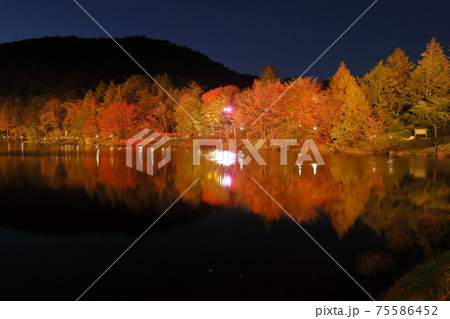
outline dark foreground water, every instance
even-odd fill
[[[45,146],[0,143],[0,300],[74,300],[182,193],[199,177],[197,182],[106,275],[83,296],[84,300],[363,300],[370,298],[254,183],[253,178],[263,187],[375,298],[408,269],[449,247],[450,160],[444,159],[349,155],[324,155],[326,166],[313,167],[306,162],[300,170],[295,164],[296,154],[290,154],[288,166],[279,165],[278,152],[261,152],[268,165],[228,166],[203,159],[201,166],[192,166],[192,152],[182,149],[172,150],[172,161],[151,176],[126,167],[124,149],[68,146]]]

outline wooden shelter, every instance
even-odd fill
[[[417,139],[422,138],[426,139],[428,138],[427,131],[428,131],[427,128],[415,128],[414,131],[414,138]],[[418,135],[423,136],[425,137],[418,137]]]

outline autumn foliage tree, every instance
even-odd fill
[[[99,121],[100,132],[104,138],[117,138],[121,139],[126,138],[133,136],[135,132],[132,131],[135,129],[136,117],[136,105],[132,104],[118,103],[113,103],[106,108],[102,113],[102,115]]]
[[[338,114],[338,104],[336,100],[332,99],[327,92],[322,91],[321,86],[316,80],[309,78],[300,78],[295,83],[287,82],[285,87],[291,87],[283,97],[284,102],[279,114],[279,124],[277,127],[277,136],[288,138],[298,138],[303,139],[308,138],[312,138],[321,143],[329,143],[331,140],[331,130],[336,122]]]
[[[370,105],[378,109],[378,111],[384,111],[394,118],[398,118],[408,105],[408,101],[406,89],[406,84],[410,77],[411,72],[414,68],[414,65],[401,49],[397,48],[392,55],[387,57],[386,62],[381,61],[367,74],[361,79],[361,85]]]
[[[332,129],[331,135],[336,141],[337,145],[344,147],[352,146],[362,140],[366,136],[366,132],[368,121],[372,113],[364,93],[344,63],[342,62],[336,73],[331,80],[329,90],[331,97],[339,102],[339,121],[336,126]]]
[[[0,109],[0,131],[6,131],[6,137],[17,139],[22,136],[22,134],[24,131],[24,125],[22,124],[23,112],[22,104],[20,99],[15,98],[8,98],[2,103],[2,107]]]
[[[241,128],[245,131],[245,136],[250,139],[268,139],[275,136],[275,131],[279,109],[283,107],[284,100],[276,101],[286,89],[284,85],[278,81],[265,84],[258,80],[254,85],[252,89],[247,89],[236,95],[235,100],[236,106],[236,110],[234,114],[234,118],[235,126]]]
[[[411,97],[411,101],[414,106],[419,100],[427,100],[432,96],[443,97],[448,96],[450,92],[450,66],[448,58],[446,57],[440,44],[433,37],[426,47],[426,51],[421,54],[422,58],[419,62],[417,68],[412,72],[410,80],[408,82],[408,90]]]
[[[227,125],[233,115],[234,110],[233,99],[234,95],[241,91],[238,87],[230,85],[225,87],[220,87],[209,91],[203,94],[201,98],[202,101],[201,118],[202,131],[209,135],[214,135],[219,134],[219,136],[225,134],[227,129]]]
[[[184,136],[190,136],[197,135],[200,130],[201,114],[202,103],[201,102],[201,96],[203,91],[199,85],[192,81],[189,85],[180,92],[179,101],[180,105],[176,107],[174,114],[175,121],[177,122],[176,130]]]
[[[387,136],[406,136],[413,127],[424,127],[433,128],[436,138],[439,130],[445,131],[449,124],[450,67],[448,58],[439,43],[432,38],[416,67],[401,49],[396,49],[390,56],[380,61],[365,75],[357,79],[352,76],[348,68],[342,63],[334,76],[319,84],[315,78],[303,78],[281,81],[278,70],[272,65],[265,66],[253,85],[242,90],[232,85],[218,87],[206,91],[195,82],[184,85],[175,85],[169,75],[163,74],[155,77],[156,82],[142,75],[135,75],[119,83],[101,81],[97,86],[76,97],[72,97],[75,89],[69,92],[46,94],[21,98],[14,96],[0,96],[0,134],[15,139],[24,137],[38,141],[44,136],[59,139],[72,138],[89,143],[128,138],[145,128],[168,133],[178,132],[181,138],[205,137],[234,138],[248,138],[254,143],[257,139],[286,138],[300,139],[313,138],[318,144],[326,144],[337,149],[371,147]]]
[[[65,109],[62,105],[60,99],[56,98],[51,98],[44,104],[43,108],[40,112],[40,120],[41,124],[39,128],[47,135],[49,133],[50,137],[55,137],[57,138],[64,134],[61,130],[62,126],[65,116]]]

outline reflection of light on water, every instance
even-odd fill
[[[143,170],[143,147],[141,146],[139,146],[137,150],[136,157],[136,169],[142,172]]]
[[[151,154],[150,153],[151,158],[150,158],[151,160],[151,167],[154,167],[154,148],[152,147],[150,148]]]
[[[235,164],[237,155],[235,153],[227,151],[214,150],[206,155],[205,156],[208,160],[216,162],[221,165],[225,166],[229,166]]]
[[[319,166],[318,163],[312,163],[310,164],[313,169],[313,174],[316,175],[317,173],[317,167]],[[302,174],[302,165],[296,164],[298,167],[298,173],[300,177]]]
[[[395,159],[392,158],[388,159],[387,164],[388,162],[388,168],[390,173],[393,173],[394,172],[393,163],[394,165],[394,160]]]
[[[226,174],[222,176],[219,176],[219,184],[224,188],[230,188],[232,183],[232,180],[230,175],[228,174]]]
[[[100,150],[101,149],[97,148],[96,157],[97,168],[99,166],[100,158]]]
[[[317,169],[318,164],[316,163],[312,163],[311,165],[313,168],[313,174],[316,175]]]
[[[370,164],[371,162],[372,172],[376,172],[376,163],[373,157],[372,159],[371,157]]]
[[[114,151],[113,147],[110,147],[110,158],[111,166],[115,165],[114,164],[114,158],[113,154],[114,156]]]
[[[240,165],[240,169],[242,170],[244,162],[246,157],[244,153],[241,151],[239,151],[238,154],[238,162]]]

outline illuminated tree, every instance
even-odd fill
[[[381,107],[385,108],[389,105],[387,96],[388,82],[387,68],[384,64],[383,61],[379,61],[377,65],[368,73],[362,78],[361,82],[361,86],[363,90],[367,97],[369,104],[376,107]]]
[[[69,132],[69,134],[76,136],[81,136],[82,131],[85,118],[83,115],[83,109],[84,109],[82,100],[78,100],[74,101],[67,101],[62,104],[66,111],[66,115],[63,122],[63,129]]]
[[[300,78],[283,97],[283,107],[279,109],[278,123],[276,129],[277,133],[277,137],[296,138],[313,138],[321,142],[329,142],[331,138],[331,130],[337,120],[339,104],[331,98],[327,93],[321,90],[321,85],[314,80],[309,78]],[[285,85],[290,86],[293,82],[289,82]]]
[[[394,117],[398,117],[408,103],[406,88],[407,82],[411,76],[411,72],[414,68],[414,64],[409,59],[401,49],[397,48],[393,53],[393,54],[387,57],[385,65],[387,69],[386,71],[388,80],[386,92],[387,94],[387,108]]]
[[[95,138],[99,133],[99,126],[97,118],[98,117],[93,114],[88,116],[85,120],[83,124],[82,132],[82,136],[86,139],[87,138]]]
[[[21,104],[20,100],[16,99],[7,99],[3,104],[2,108],[0,110],[0,131],[6,131],[6,135],[9,137],[14,137],[16,140],[22,133],[24,128],[21,124]]]
[[[106,108],[102,113],[99,121],[99,125],[101,133],[104,138],[128,138],[132,136],[134,132],[136,124],[136,106],[132,104],[118,103],[113,103]]]
[[[128,104],[133,104],[137,105],[142,96],[148,94],[150,90],[151,85],[151,81],[148,77],[141,75],[134,75],[127,79],[124,83],[120,85],[117,95],[115,98],[117,102],[120,102]]]
[[[229,86],[225,87],[220,87],[209,91],[203,94],[201,98],[202,99],[201,120],[203,131],[207,134],[215,135],[216,133],[220,133],[226,131],[227,122],[233,115],[234,108],[233,107],[233,96],[241,90],[235,86]]]
[[[144,115],[144,126],[148,126],[162,132],[167,132],[170,130],[170,126],[174,123],[173,115],[175,107],[178,107],[173,99],[177,99],[180,91],[173,87],[170,77],[166,73],[158,76],[154,79],[160,84],[153,83],[149,92],[141,97],[138,103],[138,107],[139,113]]]
[[[33,97],[27,106],[27,110],[23,114],[23,123],[25,128],[25,132],[27,137],[30,141],[37,141],[41,134],[39,127],[40,125],[39,112],[42,108],[45,101],[42,97]]]
[[[270,65],[265,66],[263,70],[263,71],[260,72],[260,79],[262,86],[266,86],[271,83],[279,82],[280,81],[279,76],[279,70],[272,64],[268,64]]]
[[[177,106],[174,113],[174,118],[177,123],[176,130],[184,136],[191,135],[191,136],[199,132],[200,126],[199,124],[201,120],[200,117],[202,105],[201,100],[201,95],[203,91],[197,83],[191,82],[187,87],[182,89],[179,100],[180,106]],[[197,123],[193,121],[197,121]]]
[[[235,100],[236,107],[234,117],[234,123],[235,127],[240,127],[244,131],[247,138],[252,139],[257,139],[261,138],[266,139],[275,137],[275,129],[280,115],[279,110],[283,108],[284,99],[278,100],[274,106],[269,108],[281,95],[287,87],[279,82],[272,82],[274,83],[269,83],[265,86],[257,84],[251,89],[247,89],[236,95]]]
[[[366,95],[370,105],[377,107],[382,110],[386,110],[393,118],[398,118],[400,114],[408,104],[407,93],[405,89],[406,84],[414,67],[414,65],[401,49],[397,48],[392,55],[388,56],[385,63],[381,61],[367,74],[361,80],[362,87]]]
[[[54,137],[59,137],[63,134],[61,131],[65,115],[65,109],[62,105],[60,100],[57,98],[51,98],[44,104],[43,108],[40,113],[40,120],[41,124],[39,128],[46,133],[50,133]]]
[[[432,38],[430,43],[427,44],[426,51],[421,54],[422,58],[415,70],[411,73],[411,78],[408,82],[408,91],[411,96],[411,100],[412,104],[416,104],[420,100],[426,100],[433,96],[440,97],[445,97],[449,95],[450,91],[450,66],[448,58],[446,57],[440,44],[436,40],[435,38]]]
[[[434,129],[434,135],[437,139],[438,133],[438,129],[445,126],[449,123],[450,119],[450,98],[446,97],[431,97],[427,100],[422,100],[412,107],[410,110],[414,117],[413,119],[415,123],[428,126],[432,126]]]
[[[352,146],[363,139],[366,136],[365,131],[367,123],[367,119],[371,116],[371,110],[368,104],[366,97],[361,89],[356,82],[355,78],[351,75],[345,64],[342,62],[338,70],[331,80],[329,90],[332,98],[339,102],[340,106],[339,111],[339,115],[340,121],[333,129],[331,134],[338,146],[343,147]]]

